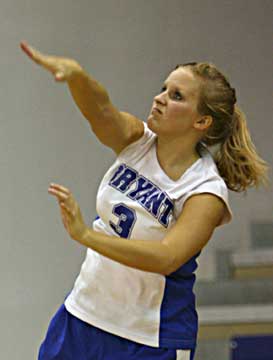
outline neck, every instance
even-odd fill
[[[191,165],[200,158],[200,156],[197,151],[195,141],[192,141],[190,138],[181,140],[182,139],[172,139],[172,140],[158,136],[157,135],[156,143],[157,157],[159,162],[163,169],[171,171],[178,171],[181,169],[182,171]]]

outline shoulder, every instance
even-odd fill
[[[155,140],[156,136],[156,134],[151,131],[148,126],[146,122],[142,121],[141,120],[141,124],[139,124],[138,132],[136,131],[138,135],[134,137],[132,137],[130,143],[129,141],[118,154],[118,158],[125,160],[128,160],[134,158],[136,159],[143,155],[148,151]]]
[[[232,220],[233,214],[229,204],[229,194],[227,186],[225,182],[219,173],[216,165],[211,154],[207,149],[202,149],[202,161],[188,180],[181,196],[177,201],[176,208],[177,206],[177,217],[182,211],[187,203],[191,198],[191,204],[210,198],[210,203],[214,206],[224,206],[222,219],[218,226],[228,223]],[[206,194],[208,196],[200,196]]]
[[[180,216],[181,217],[189,219],[194,218],[202,219],[203,224],[208,223],[214,227],[218,226],[222,223],[225,216],[226,210],[226,203],[223,198],[219,196],[213,192],[200,192],[198,193],[194,193],[184,201],[183,211]]]
[[[145,131],[144,122],[140,119],[133,115],[127,112],[121,111],[119,113],[121,126],[123,127],[123,131],[125,134],[122,142],[121,139],[117,137],[116,142],[116,147],[112,149],[116,152],[117,156],[118,155],[127,147],[131,144],[138,141],[139,139],[143,137]]]

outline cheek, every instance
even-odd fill
[[[169,109],[169,113],[170,119],[174,121],[177,120],[187,120],[192,114],[192,110],[191,106],[184,104],[172,104],[174,105],[170,108]]]

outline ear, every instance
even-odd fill
[[[197,120],[196,121],[193,126],[194,126],[195,129],[203,131],[203,130],[207,130],[212,124],[213,120],[211,116],[210,115],[207,115],[203,116]]]

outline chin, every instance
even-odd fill
[[[149,129],[155,133],[156,133],[156,128],[154,119],[152,115],[150,115],[147,120],[147,125]]]

